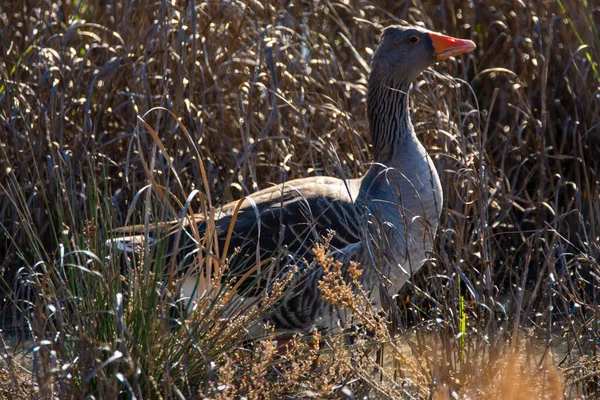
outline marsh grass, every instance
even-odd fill
[[[599,11],[586,1],[406,2],[318,2],[301,4],[276,2],[171,2],[23,1],[0,4],[0,253],[3,338],[25,338],[17,351],[5,345],[0,369],[3,397],[189,398],[282,397],[465,398],[594,398],[598,393],[598,314],[600,198],[597,174],[600,149]],[[377,43],[378,28],[402,20],[476,41],[477,52],[441,63],[422,75],[411,90],[416,130],[438,166],[446,198],[436,248],[427,265],[397,296],[388,325],[358,299],[343,297],[362,321],[346,335],[297,337],[283,354],[271,336],[252,342],[243,334],[265,315],[277,296],[246,310],[237,307],[232,287],[213,278],[228,266],[211,235],[195,238],[203,245],[189,273],[197,279],[198,306],[180,314],[172,313],[183,281],[176,264],[167,263],[165,240],[124,259],[104,242],[119,235],[114,228],[185,220],[192,212],[202,212],[210,232],[217,207],[273,183],[311,175],[359,176],[368,168],[370,157],[365,98],[369,59]],[[291,289],[281,282],[281,294]]]

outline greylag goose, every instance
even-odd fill
[[[314,261],[313,247],[329,234],[330,256],[346,265],[351,261],[359,263],[361,269],[360,282],[375,308],[381,307],[386,293],[394,294],[419,270],[431,251],[441,212],[443,193],[435,166],[417,137],[410,120],[408,92],[414,79],[434,62],[474,50],[475,45],[472,41],[452,38],[417,27],[392,26],[383,30],[381,41],[373,57],[367,92],[367,112],[375,161],[364,176],[354,179],[319,176],[293,180],[258,191],[237,202],[230,203],[216,211],[215,223],[219,246],[223,249],[231,223],[233,228],[230,242],[227,246],[229,262],[225,277],[239,279],[238,291],[243,298],[259,298],[272,279],[294,273],[293,286],[265,320],[279,332],[305,332],[314,328],[335,330],[346,323],[346,312],[324,301],[318,287],[323,275],[323,267]],[[200,247],[188,228],[171,235],[171,247],[177,247],[179,265],[189,264]],[[133,251],[150,238],[140,234],[112,240],[122,250]],[[201,235],[206,231],[202,216],[193,220]],[[258,262],[263,268],[256,268]]]

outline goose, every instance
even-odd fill
[[[326,237],[330,250],[328,256],[345,265],[354,261],[361,272],[359,281],[371,304],[378,310],[422,267],[432,249],[441,213],[443,195],[439,177],[432,160],[416,135],[409,114],[409,92],[411,83],[427,68],[437,61],[473,51],[476,45],[471,41],[453,38],[420,27],[390,26],[382,31],[380,43],[373,56],[367,91],[367,112],[374,159],[365,175],[354,179],[320,176],[291,180],[253,193],[240,200],[225,205],[216,211],[214,222],[219,248],[227,248],[228,264],[224,277],[240,281],[236,288],[243,299],[258,301],[274,277],[284,279],[292,274],[294,283],[268,315],[252,329],[251,335],[263,334],[265,323],[278,332],[307,332],[313,329],[338,330],[345,325],[348,311],[324,300],[318,286],[324,275],[324,267],[315,261],[314,247]],[[169,235],[171,251],[177,248],[179,265],[190,264],[200,248],[189,226]],[[143,233],[115,238],[110,242],[123,252],[138,252],[143,242],[157,240]],[[201,215],[192,220],[201,236],[205,232],[206,225]]]

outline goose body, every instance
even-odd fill
[[[384,30],[381,43],[375,53],[368,85],[367,107],[375,160],[364,176],[356,179],[341,179],[333,177],[312,177],[293,180],[261,190],[246,197],[241,205],[237,202],[229,203],[218,210],[215,222],[219,244],[223,247],[232,222],[233,232],[228,248],[230,260],[227,276],[231,278],[245,278],[239,294],[259,300],[261,291],[251,288],[263,288],[264,275],[246,273],[260,262],[271,260],[269,278],[284,277],[293,271],[297,276],[290,291],[266,320],[279,331],[308,331],[314,327],[334,330],[345,324],[345,312],[323,302],[317,286],[323,275],[323,270],[313,259],[312,247],[331,231],[335,232],[330,240],[331,256],[344,264],[354,261],[361,264],[361,283],[375,307],[382,307],[382,295],[395,293],[419,270],[432,248],[443,201],[442,189],[434,164],[415,134],[408,113],[408,92],[412,81],[426,68],[437,60],[471,51],[476,47],[471,41],[454,39],[419,28],[393,26]],[[179,252],[192,251],[198,247],[191,235],[183,233],[178,240]],[[117,239],[119,247],[126,250],[132,245],[148,239],[144,236],[135,235]],[[197,224],[200,234],[205,230],[201,219]],[[259,326],[253,334],[260,334]]]

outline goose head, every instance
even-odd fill
[[[458,39],[427,30],[419,27],[391,26],[383,30],[381,41],[374,55],[371,75],[377,77],[393,87],[405,86],[415,80],[420,73],[437,61],[450,57],[470,52],[476,48],[475,43],[470,40]]]

